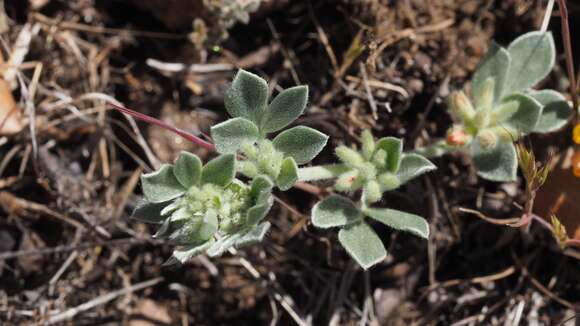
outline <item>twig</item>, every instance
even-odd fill
[[[379,119],[378,118],[378,111],[375,100],[373,96],[369,85],[368,78],[364,63],[360,62],[360,63],[359,67],[363,78],[363,84],[367,97],[370,107],[371,105],[372,115],[375,120]]]
[[[161,276],[153,279],[136,284],[126,288],[111,292],[105,295],[100,296],[89,301],[58,314],[51,317],[43,324],[48,325],[59,323],[74,318],[78,314],[104,304],[117,298],[118,297],[156,285],[164,280]]]

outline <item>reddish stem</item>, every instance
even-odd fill
[[[141,120],[151,124],[156,125],[172,132],[197,145],[214,152],[215,148],[213,144],[202,139],[183,130],[166,123],[160,120],[136,111],[135,111],[112,102],[107,102],[111,105],[117,110]]]
[[[567,72],[570,84],[570,89],[573,106],[574,108],[578,107],[578,99],[576,89],[578,86],[575,77],[571,39],[570,34],[568,12],[565,0],[558,0],[560,14],[562,22],[561,24],[563,41],[564,41],[564,46],[566,58],[567,68]]]

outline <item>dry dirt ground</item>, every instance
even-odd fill
[[[336,241],[336,232],[316,230],[309,223],[309,209],[327,189],[325,183],[277,194],[279,201],[268,217],[274,226],[265,243],[216,259],[200,258],[187,265],[162,266],[173,247],[150,238],[155,229],[127,218],[140,195],[139,174],[172,160],[181,149],[189,150],[207,159],[211,155],[166,131],[137,122],[112,110],[105,101],[113,97],[133,109],[162,119],[194,133],[208,133],[210,125],[224,119],[223,93],[238,66],[268,78],[276,90],[302,83],[310,86],[310,106],[300,122],[331,135],[331,145],[316,159],[316,163],[331,162],[333,145],[356,143],[361,130],[371,128],[375,134],[403,137],[408,150],[444,135],[451,122],[445,111],[446,95],[465,84],[493,38],[503,44],[541,25],[545,1],[503,0],[421,0],[265,1],[246,24],[235,24],[227,34],[215,8],[205,8],[201,1],[140,1],[102,0],[5,0],[7,19],[0,21],[3,62],[0,95],[15,99],[18,133],[0,136],[0,325],[56,324],[77,325],[309,325],[480,325],[573,325],[575,313],[580,312],[580,255],[572,249],[561,250],[550,233],[537,226],[524,230],[494,225],[459,211],[459,207],[475,209],[497,218],[517,216],[524,199],[523,184],[496,184],[477,178],[468,157],[452,155],[434,160],[440,169],[387,196],[385,203],[427,217],[433,235],[428,242],[376,226],[389,252],[387,260],[366,273],[356,266]],[[567,131],[529,140],[542,160],[549,151],[561,155],[571,146]],[[559,52],[557,66],[544,85],[566,93],[566,74],[558,16],[551,22]],[[579,53],[580,4],[568,0],[575,53]],[[206,41],[191,32],[195,17],[205,19]]]

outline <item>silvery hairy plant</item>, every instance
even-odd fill
[[[515,39],[506,49],[493,42],[472,77],[471,90],[472,100],[462,91],[452,93],[449,98],[449,111],[455,123],[448,131],[446,140],[425,149],[416,151],[427,156],[435,156],[456,150],[465,150],[471,154],[478,174],[483,178],[494,181],[515,181],[517,171],[517,156],[514,141],[530,133],[546,133],[555,131],[564,126],[572,113],[572,109],[561,94],[553,90],[534,90],[530,88],[548,76],[555,62],[555,47],[551,32],[530,32]]]
[[[425,239],[429,237],[429,227],[427,222],[420,216],[392,209],[370,206],[380,202],[385,192],[393,190],[424,173],[434,170],[435,166],[422,155],[403,153],[403,145],[400,139],[392,137],[385,137],[375,141],[371,133],[367,130],[361,134],[362,145],[360,151],[344,146],[337,147],[335,152],[341,163],[332,165],[308,167],[299,171],[300,180],[310,181],[336,178],[334,188],[337,192],[350,193],[360,192],[360,199],[356,203],[343,196],[332,195],[317,203],[312,209],[312,224],[320,228],[339,227],[338,239],[341,244],[360,266],[366,269],[383,260],[387,254],[384,245],[369,223],[368,218],[377,221],[394,229],[408,232]]]
[[[361,193],[358,204],[343,196],[332,195],[315,205],[312,212],[312,223],[322,228],[339,227],[339,241],[351,256],[365,269],[382,260],[387,254],[381,240],[368,223],[366,216],[398,230],[407,231],[427,239],[429,232],[428,223],[422,217],[396,210],[370,206],[379,203],[384,192],[395,189],[410,180],[436,167],[421,155],[403,153],[401,140],[391,137],[375,140],[368,130],[362,133],[363,144],[360,153],[345,146],[337,147],[336,154],[342,163],[298,168],[311,161],[326,145],[328,137],[317,130],[304,126],[296,126],[285,129],[304,112],[308,98],[308,87],[298,86],[284,90],[268,103],[268,85],[264,79],[240,69],[225,95],[225,107],[232,118],[216,125],[211,128],[212,145],[152,118],[143,116],[124,108],[120,110],[169,129],[200,145],[215,149],[220,155],[204,165],[198,157],[190,153],[182,152],[173,165],[165,164],[157,171],[141,176],[144,201],[134,210],[133,217],[145,222],[160,224],[156,237],[169,240],[179,246],[174,252],[170,261],[185,262],[199,254],[218,256],[233,248],[261,241],[271,226],[265,219],[273,203],[272,189],[276,188],[282,191],[290,189],[298,181],[312,181],[336,178],[335,188],[338,192]]]

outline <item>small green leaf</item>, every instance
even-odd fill
[[[479,64],[472,78],[472,94],[478,106],[482,105],[480,101],[484,92],[484,84],[488,78],[493,78],[494,82],[494,98],[493,103],[498,102],[502,95],[502,91],[505,84],[506,75],[511,63],[511,59],[508,51],[494,42],[492,42],[487,53]]]
[[[238,117],[239,118],[233,118],[211,127],[211,135],[215,145],[217,152],[225,154],[234,153],[245,143],[253,143],[259,138],[259,132],[257,127],[253,122],[246,119]]]
[[[377,149],[383,149],[387,154],[386,162],[388,171],[395,173],[399,169],[401,161],[401,156],[403,148],[402,140],[394,137],[385,137],[377,140]]]
[[[249,209],[248,210],[246,218],[247,225],[254,225],[261,221],[268,213],[272,206],[273,202],[273,197],[270,195],[265,201],[264,203],[254,206]]]
[[[232,117],[242,117],[250,120],[258,124],[267,104],[268,90],[268,86],[265,80],[254,74],[243,70],[239,70],[234,79],[230,88],[225,92],[224,101],[226,109]]]
[[[211,183],[215,184],[219,186],[225,186],[232,182],[235,176],[235,164],[236,162],[234,154],[224,154],[210,161],[203,167],[202,174],[202,184]]]
[[[275,137],[273,141],[273,144],[276,149],[284,154],[293,158],[297,164],[305,164],[314,158],[324,147],[328,139],[328,136],[314,129],[303,126],[298,126],[284,131]]]
[[[503,123],[525,133],[531,132],[535,127],[539,120],[542,109],[542,105],[531,96],[521,93],[517,93],[508,96],[501,100],[504,102],[516,101],[519,105],[516,113],[515,113]]]
[[[504,142],[500,141],[495,147],[486,150],[482,148],[478,141],[474,141],[472,144],[472,154],[474,162],[478,175],[486,179],[493,181],[504,182],[515,181],[517,172],[517,156],[515,148],[512,142]]]
[[[142,187],[145,198],[152,203],[158,203],[168,201],[182,195],[186,190],[179,182],[174,174],[172,165],[164,164],[160,169],[154,172],[147,174],[141,176]]]
[[[280,94],[276,96],[269,106],[269,108],[265,113],[262,128],[263,132],[274,132],[280,130],[288,125],[302,114],[306,106],[308,98],[308,86],[297,86],[283,90]]]
[[[235,241],[235,246],[238,247],[246,246],[254,243],[261,242],[264,238],[270,228],[271,224],[269,222],[265,222],[258,225],[251,230],[240,237]]]
[[[366,208],[363,213],[368,216],[392,228],[397,230],[409,232],[426,239],[429,237],[429,226],[425,219],[417,215],[404,212],[392,209],[382,209]]]
[[[161,212],[166,206],[170,204],[169,202],[154,203],[150,203],[143,201],[138,203],[130,217],[139,221],[147,223],[158,224],[162,223],[165,218],[161,213]]]
[[[543,107],[539,120],[533,131],[535,132],[548,133],[560,129],[565,125],[572,114],[572,108],[567,102],[564,96],[553,90],[540,90],[542,91],[532,92],[530,95],[540,103]]]
[[[296,163],[292,157],[286,157],[283,161],[281,166],[280,173],[277,178],[276,182],[279,189],[285,191],[291,188],[295,184],[298,179],[298,167]]]
[[[396,174],[401,185],[423,174],[436,169],[436,166],[426,158],[418,154],[411,153],[409,154],[404,154],[402,159],[400,168]]]
[[[224,253],[229,249],[235,246],[236,243],[241,236],[241,235],[237,233],[235,234],[227,235],[216,241],[207,249],[208,256],[213,257],[220,256]]]
[[[344,197],[337,195],[331,195],[316,204],[312,210],[312,222],[314,226],[321,228],[327,228],[341,226],[354,222],[362,217],[361,213],[352,201]]]
[[[188,152],[182,151],[175,164],[173,171],[177,179],[185,188],[189,188],[195,185],[199,184],[201,177],[202,163],[200,159],[195,155]]]
[[[196,256],[200,255],[206,250],[214,243],[214,239],[212,239],[202,244],[197,244],[193,245],[185,246],[179,249],[175,249],[171,257],[164,265],[165,266],[171,265],[175,263],[179,262],[183,264],[189,261]]]
[[[340,230],[338,235],[339,241],[346,250],[357,263],[365,270],[374,265],[380,262],[385,258],[387,253],[381,240],[373,230],[364,222],[354,224],[350,225]]]
[[[258,200],[261,194],[266,193],[270,193],[274,185],[269,177],[263,175],[259,175],[252,181],[250,193],[251,198],[256,201]]]
[[[512,60],[506,78],[504,94],[511,94],[515,92],[525,91],[546,77],[554,65],[555,61],[555,47],[553,38],[551,33],[535,31],[527,33],[519,37],[509,45],[508,51]]]

